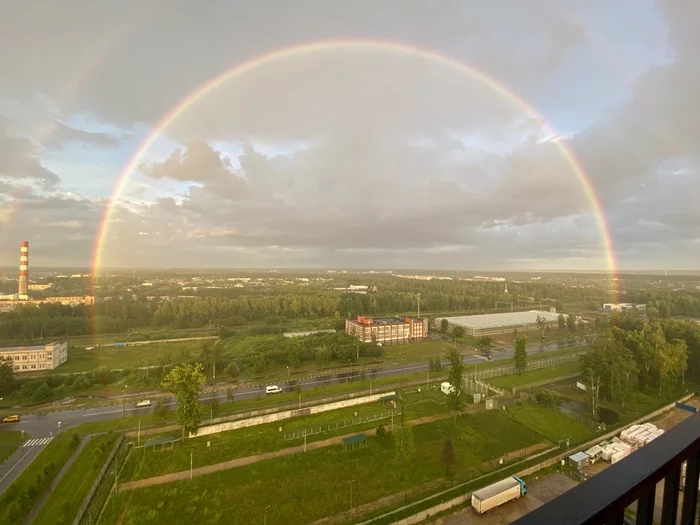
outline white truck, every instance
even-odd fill
[[[520,478],[513,476],[476,491],[472,493],[471,504],[474,510],[479,514],[487,513],[501,505],[520,498],[527,493],[527,487],[525,482]]]
[[[442,382],[441,385],[441,390],[444,394],[448,395],[451,393],[455,392],[455,387],[448,382]],[[459,391],[458,394],[459,396]]]

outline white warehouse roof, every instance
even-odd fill
[[[558,314],[549,312],[532,310],[533,311],[500,313],[467,316],[447,317],[445,318],[449,323],[454,325],[477,330],[483,329],[534,324],[536,324],[538,315],[543,316],[547,322],[554,322],[558,320]],[[440,318],[435,321],[440,322],[442,318]]]

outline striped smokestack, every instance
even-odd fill
[[[20,251],[19,287],[18,292],[21,295],[28,295],[28,253],[29,241],[22,241]]]

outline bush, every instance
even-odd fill
[[[388,447],[390,443],[390,437],[385,428],[383,424],[382,424],[377,427],[376,434],[377,441],[384,447]]]
[[[80,438],[78,434],[76,433],[74,433],[71,438],[70,445],[71,448],[75,448],[78,446],[80,442]]]
[[[551,407],[559,404],[561,400],[561,396],[557,393],[549,390],[541,390],[536,394],[535,398],[538,403],[544,406]]]
[[[50,397],[51,394],[51,390],[46,382],[43,382],[35,389],[30,398],[31,402],[36,403],[43,401]]]

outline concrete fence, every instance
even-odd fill
[[[378,401],[383,397],[390,395],[394,395],[396,391],[391,391],[350,399],[313,406],[299,409],[282,411],[235,421],[228,422],[202,427],[199,430],[197,434],[189,434],[190,438],[198,437],[217,433],[232,430],[288,419],[293,417],[310,415]]]

